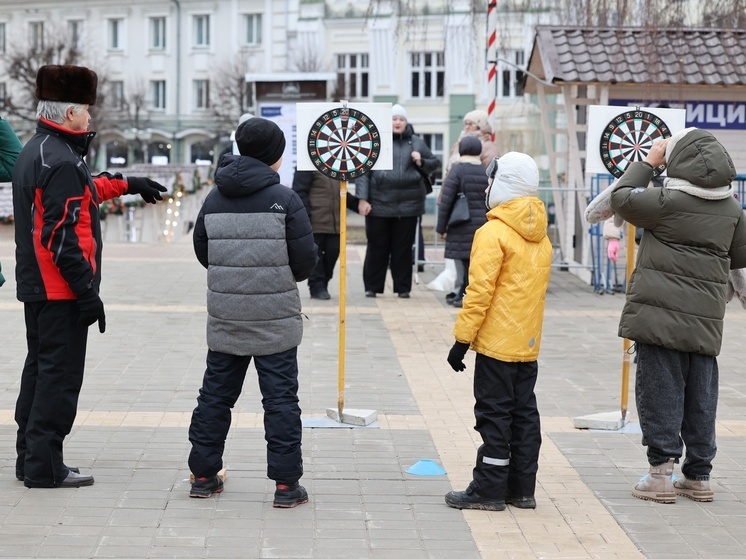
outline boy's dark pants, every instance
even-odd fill
[[[635,392],[637,408],[642,432],[642,444],[647,447],[648,462],[655,467],[671,458],[678,459],[682,456],[686,444],[685,459],[681,469],[685,477],[695,480],[708,480],[716,452],[716,417],[718,397],[718,365],[715,357],[692,353],[685,353],[653,345],[636,343],[638,357]]]
[[[474,385],[476,429],[481,435],[483,442],[478,451],[477,462],[473,472],[472,487],[482,496],[497,500],[504,500],[507,495],[518,497],[534,496],[539,453],[541,443],[540,420],[534,389],[538,372],[538,362],[505,362],[477,353],[475,370]]]
[[[79,314],[76,301],[43,301],[24,304],[27,345],[28,351],[21,378],[21,386],[15,409],[15,419],[18,426],[16,442],[17,457],[16,464],[17,475],[24,474],[27,487],[56,487],[69,473],[63,462],[63,440],[70,433],[76,416],[78,400],[83,381],[88,328],[77,324]]]
[[[301,446],[302,433],[301,414],[297,396],[298,386],[297,348],[271,355],[254,357],[264,410],[265,439],[267,443],[267,476],[279,483],[292,484],[299,480],[303,473]],[[231,411],[241,393],[243,384],[252,356],[237,356],[208,350],[206,370],[189,429],[189,439],[192,444],[188,462],[191,472],[198,477],[212,477],[223,467],[222,457],[231,421]]]

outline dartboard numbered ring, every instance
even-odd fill
[[[338,180],[353,180],[369,171],[378,159],[381,148],[380,134],[375,124],[367,115],[355,109],[342,108],[329,110],[316,119],[308,135],[308,153],[315,168],[328,177]]]
[[[667,138],[672,135],[666,123],[659,117],[647,111],[636,109],[623,112],[611,120],[603,130],[600,143],[600,154],[604,165],[611,174],[618,178],[622,176],[631,162],[644,160],[651,148],[655,140]],[[665,168],[665,164],[654,169],[655,175],[660,174]]]

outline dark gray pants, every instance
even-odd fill
[[[638,359],[636,377],[636,401],[642,434],[642,444],[647,447],[647,454],[650,465],[656,466],[672,458],[677,460],[684,454],[684,444],[687,450],[681,472],[689,479],[708,480],[716,452],[716,435],[715,428],[718,394],[718,365],[715,357],[692,353],[685,353],[657,346],[637,343]]]

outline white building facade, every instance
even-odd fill
[[[127,0],[3,0],[0,10],[0,99],[19,99],[21,85],[7,76],[11,55],[62,35],[83,52],[77,62],[97,70],[104,96],[100,121],[91,125],[98,132],[99,150],[93,166],[101,167],[160,159],[174,164],[216,159],[241,113],[257,111],[256,85],[249,82],[226,102],[230,82],[239,82],[242,75],[297,74],[335,75],[328,83],[328,101],[346,99],[352,102],[398,102],[405,106],[416,132],[425,137],[434,152],[445,159],[461,128],[463,115],[474,108],[485,109],[492,95],[498,96],[493,118],[501,150],[520,149],[539,156],[543,151],[537,107],[525,99],[518,81],[530,51],[537,15],[500,12],[498,28],[499,38],[497,92],[487,91],[486,13],[472,14],[470,0],[414,2],[383,1],[351,3],[346,0]],[[7,116],[24,140],[33,132],[33,122]]]

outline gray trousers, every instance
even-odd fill
[[[642,444],[647,447],[648,462],[653,466],[661,464],[672,458],[678,460],[686,452],[681,471],[688,479],[708,481],[716,451],[716,435],[715,426],[718,396],[718,365],[715,357],[692,353],[685,353],[657,346],[637,343],[638,359],[636,377],[636,401],[642,433]]]

